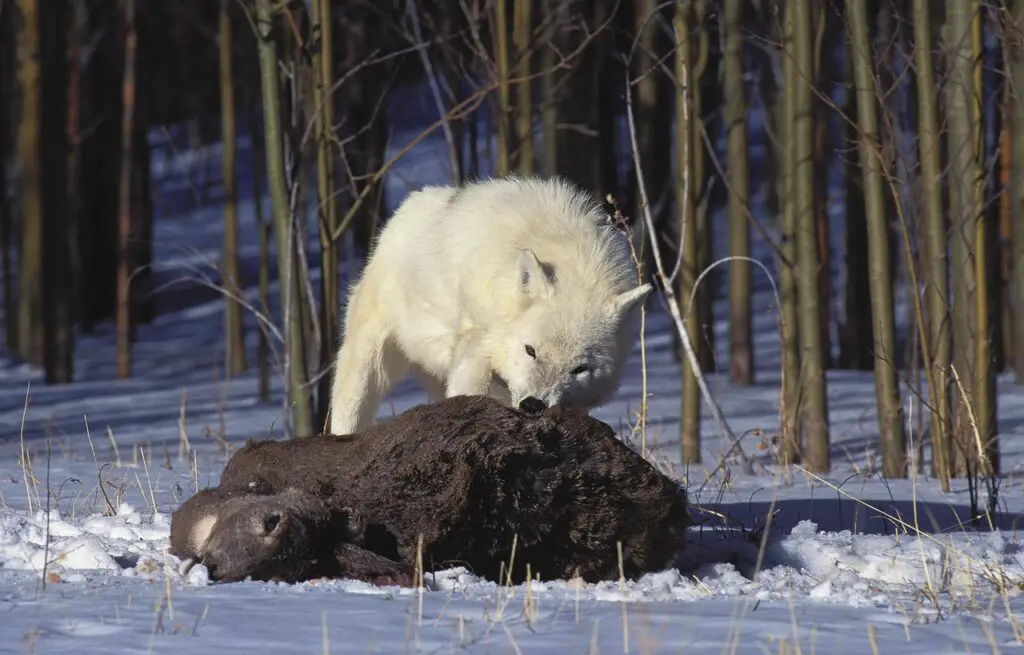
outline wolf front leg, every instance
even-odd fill
[[[446,384],[445,394],[448,398],[459,395],[487,395],[490,389],[493,371],[489,359],[485,356],[479,338],[468,338],[457,346]]]

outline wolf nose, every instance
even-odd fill
[[[538,414],[546,408],[545,402],[533,396],[529,396],[520,401],[519,405],[519,409],[530,414]]]

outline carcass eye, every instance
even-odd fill
[[[271,514],[264,518],[263,525],[264,534],[270,535],[278,526],[281,518],[280,515],[275,513],[276,514]]]
[[[589,370],[588,364],[584,364],[577,367],[571,371],[571,375],[581,375]]]

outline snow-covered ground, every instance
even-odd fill
[[[786,475],[715,468],[727,445],[704,415],[704,463],[684,472],[678,467],[679,367],[671,355],[671,327],[665,311],[655,304],[645,332],[650,428],[643,445],[656,461],[684,480],[698,509],[685,570],[654,573],[636,581],[588,585],[562,581],[508,588],[453,570],[435,572],[425,591],[371,586],[349,581],[321,581],[292,585],[249,582],[208,586],[202,565],[182,579],[167,548],[170,514],[195,489],[215,484],[229,452],[250,437],[280,436],[281,383],[275,372],[270,404],[258,402],[255,372],[256,320],[246,316],[249,374],[223,381],[222,300],[195,280],[215,281],[221,224],[216,195],[199,204],[205,178],[216,180],[218,148],[156,158],[156,273],[160,286],[157,321],[139,329],[133,380],[115,381],[112,325],[78,337],[75,384],[46,387],[38,371],[5,357],[0,363],[0,648],[12,652],[277,652],[744,653],[998,652],[1022,648],[1024,630],[1015,617],[1024,607],[1017,597],[1024,580],[1024,552],[1017,541],[1016,520],[1022,509],[1020,432],[1024,431],[1024,390],[1001,379],[998,400],[1005,472],[993,527],[964,528],[970,505],[965,484],[945,495],[927,474],[910,480],[886,480],[880,476],[872,374],[831,370],[828,375],[833,471],[819,480],[795,468]],[[726,380],[728,335],[722,298],[716,306],[717,367],[708,382],[736,434],[751,431],[741,444],[759,463],[771,460],[770,437],[778,431],[778,346],[776,312],[767,277],[755,268],[756,386],[735,388]],[[389,206],[422,182],[443,180],[447,170],[439,134],[413,149],[388,179]],[[639,345],[617,400],[595,413],[627,435],[636,418],[642,387]],[[258,242],[248,184],[242,184],[242,256],[247,297],[255,302]],[[401,411],[425,399],[412,382],[394,390],[380,415]],[[247,140],[242,139],[242,179],[252,180]],[[392,153],[413,137],[412,129],[394,135]],[[916,426],[921,406],[908,400],[909,425]],[[770,253],[756,236],[757,255],[771,269]],[[162,153],[169,153],[163,134],[153,136]],[[833,233],[834,246],[841,251],[842,235]],[[409,103],[409,113],[428,111]]]

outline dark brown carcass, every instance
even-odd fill
[[[362,525],[358,513],[348,508],[329,508],[317,496],[295,488],[288,488],[276,493],[257,490],[231,490],[222,487],[202,490],[187,500],[173,515],[170,534],[170,552],[186,561],[188,567],[198,561],[206,565],[210,579],[220,582],[240,581],[249,578],[266,581],[296,582],[321,577],[353,578],[371,582],[411,585],[411,572],[401,565],[356,545]]]
[[[283,525],[326,542],[303,546],[310,553],[337,552],[342,544],[367,551],[408,571],[416,562],[418,537],[422,536],[424,569],[428,571],[461,564],[486,579],[498,580],[511,563],[513,581],[523,580],[528,563],[532,574],[545,580],[579,576],[588,582],[619,577],[619,543],[626,578],[669,567],[683,546],[688,520],[686,492],[619,440],[608,425],[582,412],[558,406],[533,413],[511,408],[483,396],[461,396],[413,408],[358,435],[252,442],[234,454],[222,474],[218,493],[266,496],[301,492],[300,508],[315,507],[310,498],[320,501],[329,517],[311,521],[300,513]],[[352,510],[359,514],[359,529],[349,529],[347,517]],[[309,524],[330,528],[310,532]],[[291,545],[280,553],[297,552]]]

